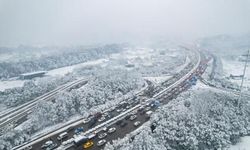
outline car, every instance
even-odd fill
[[[139,126],[141,123],[140,121],[136,121],[134,124],[135,127]]]
[[[88,140],[87,142],[83,144],[83,148],[86,149],[91,147],[95,144],[94,143],[92,140]]]
[[[107,127],[105,127],[107,126],[103,127],[102,131],[106,132],[107,131]]]
[[[111,113],[106,116],[109,118],[111,118],[115,116]]]
[[[84,131],[83,127],[79,127],[75,129],[74,133],[78,135],[79,134]]]
[[[110,129],[109,127],[108,133],[112,133],[116,131],[116,128],[115,127],[111,127]]]
[[[120,127],[125,127],[127,124],[127,122],[122,122],[120,125]]]
[[[68,133],[66,132],[64,132],[60,134],[60,135],[56,138],[60,141],[68,137]]]
[[[120,109],[115,110],[118,112],[119,112],[123,111]]]
[[[125,120],[126,120],[130,119],[131,115],[127,115],[126,117],[125,115]]]
[[[44,149],[48,147],[53,144],[53,141],[49,140],[51,141],[46,141],[42,146],[41,148]]]
[[[144,110],[140,112],[140,115],[143,115],[147,112]]]
[[[134,112],[133,110],[131,114],[137,114],[138,110],[134,110]]]
[[[117,108],[114,106],[110,108],[110,110],[111,112],[115,110]]]
[[[66,129],[68,133],[69,132],[71,131],[74,130],[74,127],[72,126],[71,126]]]
[[[123,121],[122,120],[118,120],[116,123],[116,125],[120,125]]]
[[[150,107],[146,107],[145,110],[148,111],[152,108]]]
[[[148,116],[152,116],[150,115],[154,112],[150,111],[147,111],[146,114]]]
[[[98,112],[94,114],[94,117],[97,118],[101,118],[102,117],[102,113],[100,112]]]
[[[100,119],[97,120],[100,122],[101,122],[105,120],[106,119],[103,115]]]
[[[89,135],[88,134],[88,139],[92,139],[96,137],[96,135],[97,134],[93,133]]]
[[[22,150],[32,150],[33,146],[32,148],[32,145],[26,147]]]
[[[107,135],[107,133],[100,133],[98,136],[99,139],[102,139],[106,137]]]
[[[136,115],[132,115],[132,117],[131,115],[129,119],[132,121],[136,119],[138,117]]]
[[[145,119],[147,122],[150,118],[150,116],[146,116]]]
[[[89,122],[90,122],[91,118],[85,118],[87,119],[83,119],[83,123],[85,124]]]
[[[103,139],[97,142],[97,146],[101,146],[105,145],[106,141],[107,140]]]
[[[137,110],[140,112],[144,110],[144,107],[142,106]]]
[[[97,118],[95,117],[93,118],[92,118],[88,124],[88,128],[89,128],[93,127],[96,123],[97,122]]]
[[[107,112],[103,113],[103,116],[107,116],[109,113],[110,112]]]
[[[48,141],[43,144],[41,148],[43,149],[50,150],[55,149],[53,148],[57,147],[57,144],[56,143],[52,143],[54,142],[50,140],[51,141]]]

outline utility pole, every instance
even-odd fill
[[[245,63],[244,70],[243,69],[243,74],[240,87],[240,93],[238,101],[238,107],[240,107],[241,100],[242,94],[242,90],[244,81],[245,75],[247,64],[249,57],[249,49],[248,51]]]

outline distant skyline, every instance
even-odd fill
[[[0,0],[0,46],[37,45],[54,45],[59,46],[80,45],[102,43],[131,42],[139,42],[151,41],[160,38],[168,38],[193,39],[206,36],[211,36],[221,34],[242,34],[250,32],[250,0],[100,0],[31,0]]]

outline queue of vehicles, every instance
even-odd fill
[[[93,146],[94,145],[93,138],[97,137],[100,139],[97,143],[96,142],[97,146],[102,146],[106,144],[106,142],[105,137],[112,133],[116,132],[117,128],[113,127],[107,128],[108,127],[103,128],[103,133],[99,134],[98,136],[94,133],[84,137],[79,135],[82,133],[87,130],[82,127],[77,127],[76,130],[73,126],[68,128],[65,132],[59,134],[56,139],[60,142],[65,144],[64,140],[68,139],[69,136],[68,133],[72,131],[73,131],[74,135],[74,138],[71,138],[73,143],[78,146],[82,145],[83,149],[88,148]],[[106,113],[99,113],[99,112],[83,120],[84,125],[85,124],[89,124],[87,126],[89,129],[93,127],[97,122],[102,122],[108,119],[113,117],[112,113],[104,112]],[[145,108],[140,106],[139,110],[137,110],[131,113],[124,118],[127,120],[134,121],[137,117],[136,113],[139,112],[149,110],[149,108],[148,107],[152,107],[154,106],[150,104],[145,110]],[[47,141],[41,146],[41,149],[50,150],[54,149],[59,145],[56,142],[51,139]],[[130,103],[136,103],[134,102],[123,102],[112,110],[110,111],[119,110],[121,111],[119,112],[123,112],[130,108],[131,108],[132,104]],[[126,126],[129,123],[122,121],[124,120],[120,120],[115,123],[118,125],[122,128]],[[142,123],[139,121],[137,121],[133,123],[135,127],[137,127]],[[24,150],[31,150],[33,146],[29,146]]]
[[[109,127],[104,127],[102,133],[98,134],[98,136],[94,133],[91,134],[87,136],[81,136],[73,138],[72,139],[75,145],[78,146],[83,145],[81,146],[85,149],[92,147],[94,144],[93,139],[97,136],[99,140],[96,144],[97,146],[101,146],[105,145],[107,141],[105,139],[108,135],[109,134],[113,133],[118,129],[114,127],[107,128]],[[136,120],[137,116],[136,114],[138,113],[142,115],[146,114],[146,119],[149,119],[153,112],[150,108],[155,108],[160,106],[160,102],[157,100],[152,100],[147,103],[143,106],[139,107],[139,109],[135,110],[129,114],[124,119],[116,121],[116,125],[120,126],[121,128],[125,127],[128,123],[123,120],[128,120],[132,121]],[[88,123],[88,128],[90,128],[94,126],[97,122],[102,122],[108,118],[112,118],[112,115],[106,112],[107,113],[101,114],[103,113],[97,113],[91,117],[88,118],[83,121],[84,123]],[[41,148],[43,149],[50,150],[55,149],[57,146],[56,142],[55,144],[51,139],[43,144]],[[67,130],[73,130],[75,134],[75,135],[79,135],[84,131],[83,127],[79,127],[74,130],[75,129],[73,128],[75,127],[71,127]],[[62,141],[68,137],[68,132],[64,132],[58,135],[57,139],[58,141]],[[121,110],[123,111],[130,108],[130,105],[124,105],[123,103]],[[136,121],[132,124],[136,127],[140,126],[141,125],[141,121]],[[178,90],[178,88],[177,88],[172,91],[174,92]],[[27,148],[32,150],[32,147]]]

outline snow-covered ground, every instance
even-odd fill
[[[164,54],[164,57],[167,57],[166,60],[156,58],[161,57],[163,56],[159,56],[159,51],[151,48],[146,48],[138,47],[136,48],[130,48],[125,51],[121,53],[116,54],[112,54],[109,58],[104,58],[86,62],[74,65],[55,69],[48,71],[46,75],[51,76],[59,76],[57,75],[63,76],[69,73],[72,73],[75,69],[85,67],[87,66],[104,65],[108,62],[109,62],[113,64],[109,66],[111,66],[114,68],[125,68],[128,70],[132,69],[128,67],[123,67],[127,64],[130,64],[135,65],[131,68],[136,67],[149,67],[156,66],[161,63],[165,61],[169,61],[178,57],[179,53],[178,50],[172,50]],[[25,81],[23,80],[16,79],[12,80],[0,81],[0,91],[4,91],[6,89],[17,87],[22,87]],[[156,82],[161,82],[161,81],[169,78],[170,77],[165,77],[158,76],[156,77],[150,78]],[[185,66],[186,65],[182,65],[178,67],[175,66],[175,71],[182,70]],[[188,57],[185,64],[189,63],[190,61]],[[116,62],[115,61],[119,61],[120,62]],[[114,62],[112,62],[111,61],[113,60]]]
[[[144,77],[144,79],[146,79],[157,84],[161,83],[167,80],[173,76],[168,75],[170,76],[166,76],[152,77]]]
[[[109,60],[106,59],[96,59],[98,60],[90,61],[86,62],[70,66],[59,68],[48,71],[49,72],[45,75],[54,76],[62,75],[60,76],[62,76],[69,73],[73,72],[73,70],[79,68],[87,66],[92,66],[100,64],[105,62]]]
[[[241,75],[243,74],[244,64],[246,63],[242,62],[235,60],[236,61],[232,60],[222,59],[224,75],[225,77],[229,77],[231,75],[229,74],[236,75]],[[245,78],[244,87],[249,87],[250,85],[250,72],[249,63],[247,69],[246,67],[246,71]],[[235,79],[229,78],[231,82],[236,83],[239,85],[241,84],[241,79]]]
[[[240,140],[240,142],[235,145],[230,146],[229,149],[230,150],[249,150],[250,148],[250,136],[244,136],[246,137],[242,137]]]
[[[25,81],[26,80],[12,80],[8,81],[0,81],[0,91],[5,91],[3,90],[8,89],[16,87],[22,87]]]
[[[185,68],[191,61],[189,57],[186,57],[185,63],[182,65],[178,66],[175,68],[174,69],[175,72],[179,72]]]
[[[69,73],[73,72],[74,69],[87,66],[91,66],[98,65],[107,61],[109,60],[105,59],[97,59],[99,60],[91,61],[90,61],[74,65],[60,68],[55,69],[51,70],[46,73],[47,76],[59,76],[57,75],[63,76]],[[24,83],[27,80],[11,79],[13,80],[0,81],[0,91],[5,91],[3,90],[8,89],[16,87],[22,87]]]
[[[121,58],[132,59],[140,58],[144,59],[149,58],[151,57],[152,53],[154,50],[149,48],[142,48],[141,47],[137,48],[129,49],[121,53],[116,54],[112,54],[110,57],[110,58],[115,59]]]

